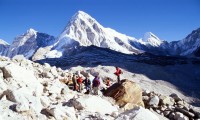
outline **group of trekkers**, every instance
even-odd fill
[[[73,86],[73,90],[75,91],[82,92],[83,83],[84,85],[86,90],[85,94],[90,94],[92,91],[93,89],[93,94],[96,95],[98,95],[98,93],[100,85],[101,84],[99,75],[95,75],[94,80],[93,78],[92,82],[90,81],[89,76],[86,76],[84,80],[83,79],[80,74],[76,75],[77,74],[73,74],[72,78]],[[122,74],[121,68],[120,70],[119,67],[116,67],[116,72],[114,73],[117,77],[118,83],[120,83],[120,74]],[[109,87],[111,85],[110,82],[110,78],[108,78],[104,81],[106,86]]]

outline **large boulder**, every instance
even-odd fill
[[[148,105],[153,106],[158,106],[159,102],[159,97],[158,96],[154,96],[152,97],[151,97],[149,102]]]
[[[174,105],[175,102],[173,98],[168,96],[161,95],[160,98],[162,106],[163,105],[172,105],[170,106]]]
[[[119,105],[119,106],[124,108],[125,110],[134,108],[136,105],[143,106],[144,108],[144,104],[142,100],[142,90],[140,86],[134,82],[129,80],[125,80],[127,79],[121,81],[121,84],[116,83],[114,84],[104,92],[104,95],[107,96],[114,98],[116,100],[116,104]]]
[[[135,108],[120,114],[116,119],[117,120],[159,120],[159,118],[154,114],[150,111],[149,110],[142,107],[135,107]]]

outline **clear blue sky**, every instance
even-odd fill
[[[159,38],[170,41],[174,40],[178,40],[182,39],[188,35],[191,31],[200,27],[200,0],[0,0],[0,38],[5,40],[9,43],[11,43],[17,35],[23,34],[27,29],[32,28],[40,32],[47,33],[56,37],[61,33],[64,28],[71,17],[79,10],[84,11],[89,14],[93,17],[101,24],[105,27],[109,27],[114,29],[120,32],[137,38],[141,38],[145,32],[149,32],[150,31],[157,35]]]

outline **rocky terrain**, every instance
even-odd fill
[[[137,74],[131,73],[125,70],[124,71],[123,77],[130,80],[123,80],[121,85],[115,85],[116,77],[112,74],[114,71],[112,67],[100,66],[92,68],[73,67],[69,69],[63,70],[61,68],[57,68],[46,63],[43,65],[30,61],[21,56],[16,56],[11,59],[4,57],[0,57],[0,112],[1,114],[0,119],[4,120],[27,119],[34,120],[38,119],[41,120],[48,119],[53,120],[72,119],[70,120],[83,119],[102,119],[113,120],[111,119],[123,120],[136,119],[134,120],[146,119],[150,120],[167,119],[167,118],[176,120],[185,119],[183,120],[192,119],[198,119],[199,117],[198,108],[192,106],[187,103],[188,98],[173,88],[168,88],[162,82],[162,84],[146,80],[142,81],[133,76],[140,76]],[[93,79],[94,75],[98,73],[101,78],[101,84],[100,88],[106,88],[102,81],[107,77],[110,77],[113,85],[104,92],[105,96],[102,94],[95,96],[91,94],[87,95],[83,93],[79,93],[75,91],[70,90],[66,83],[69,83],[71,74],[78,72],[84,77],[86,71],[89,75],[91,80]],[[158,89],[164,88],[165,86],[165,91],[155,91]],[[155,85],[158,88],[152,89]],[[159,94],[162,92],[166,94]]]

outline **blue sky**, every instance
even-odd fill
[[[101,24],[105,27],[109,27],[114,29],[120,32],[136,38],[141,38],[145,32],[152,32],[160,38],[164,40],[170,41],[183,39],[185,37],[193,30],[200,27],[200,0],[0,0],[0,38],[3,39],[9,43],[11,43],[17,35],[23,34],[27,29],[32,28],[40,32],[47,33],[56,37],[60,34],[72,16],[79,10],[84,11],[89,14],[93,17]]]

